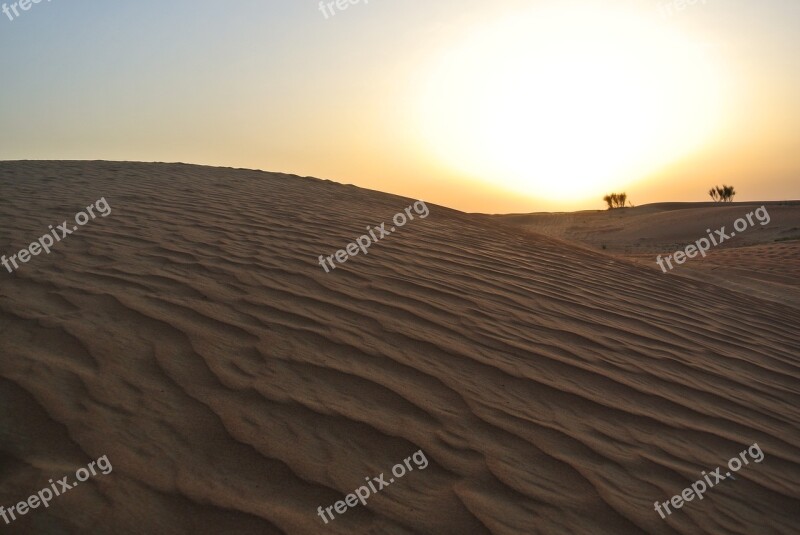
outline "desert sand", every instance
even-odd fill
[[[256,171],[183,165],[97,162],[1,162],[0,167],[0,254],[13,254],[102,196],[112,208],[111,216],[96,219],[13,273],[0,271],[0,503],[9,507],[103,454],[114,464],[111,475],[97,477],[1,529],[1,533],[472,534],[796,534],[800,523],[800,314],[797,298],[797,241],[787,240],[800,217],[798,205],[775,206],[771,225],[740,244],[688,263],[680,273],[662,274],[648,254],[673,250],[701,237],[720,207],[706,206],[672,210],[643,207],[627,213],[587,215],[490,217],[429,205],[429,217],[412,222],[329,274],[317,262],[416,200],[310,178]],[[652,504],[665,501],[756,441],[766,455],[662,521]],[[413,472],[325,526],[316,508],[327,507],[421,448],[431,464]],[[731,205],[719,224],[740,217],[740,206]],[[775,268],[756,284],[761,267]]]
[[[656,261],[658,255],[667,256],[708,235],[705,231],[724,228],[726,233],[734,232],[733,223],[763,206],[770,216],[768,223],[763,225],[756,217],[752,227],[711,249],[706,257],[698,261],[692,260],[670,271],[670,275],[694,278],[763,298],[800,307],[800,201],[746,202],[718,203],[660,203],[609,211],[587,211],[571,213],[540,213],[497,216],[501,220],[538,234],[543,234],[631,260],[662,272]]]

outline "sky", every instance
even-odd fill
[[[739,201],[800,199],[800,8],[798,0],[699,0],[692,5],[658,0],[491,0],[363,0],[342,10],[310,0],[189,0],[118,2],[44,0],[0,17],[0,160],[45,159],[161,161],[260,169],[334,180],[473,212],[496,213],[601,209],[603,194],[624,190],[635,205],[665,201],[707,201],[709,187],[724,183],[736,186]]]

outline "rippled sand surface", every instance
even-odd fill
[[[10,255],[103,196],[113,212],[92,221],[14,273],[0,272],[0,504],[9,507],[103,454],[113,463],[113,473],[95,478],[0,530],[4,533],[259,533],[587,534],[670,533],[796,534],[800,519],[800,310],[782,303],[675,276],[483,217],[431,205],[428,218],[414,221],[327,275],[317,257],[331,254],[415,201],[315,179],[250,171],[182,165],[87,162],[0,162],[0,254]],[[766,456],[662,521],[653,508],[756,441]],[[317,513],[421,448],[431,464],[406,476],[325,526]]]

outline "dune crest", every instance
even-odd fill
[[[327,274],[316,259],[416,201],[325,181],[273,173],[186,165],[113,162],[0,162],[0,254],[16,253],[57,222],[104,196],[114,214],[92,222],[46,256],[36,256],[13,274],[0,274],[0,504],[12,505],[42,487],[43,483],[107,454],[115,470],[5,528],[9,533],[391,533],[469,534],[572,533],[797,533],[800,508],[800,309],[660,272],[488,218],[428,204],[430,215]],[[756,441],[766,458],[662,521],[652,507]],[[333,503],[417,450],[423,450],[431,465],[406,476],[325,526],[316,507]]]

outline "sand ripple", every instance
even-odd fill
[[[419,533],[442,534],[797,533],[800,517],[800,310],[776,302],[726,291],[701,281],[683,280],[546,237],[521,233],[505,223],[434,206],[427,220],[413,222],[329,275],[315,261],[356,238],[365,226],[387,220],[410,203],[407,199],[311,179],[250,171],[163,164],[25,162],[0,164],[0,255],[14,252],[103,195],[112,207],[112,216],[95,220],[12,275],[0,273],[0,502],[8,506],[100,455],[108,455],[115,470],[5,529],[11,533]],[[755,441],[767,456],[664,521],[653,511],[653,502],[665,500]],[[421,448],[431,461],[427,470],[409,474],[361,506],[324,527],[316,512]]]

